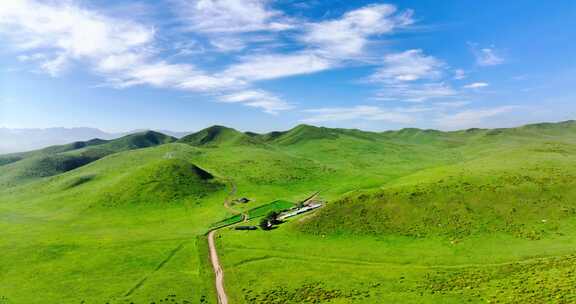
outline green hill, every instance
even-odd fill
[[[133,134],[116,139],[107,141],[98,139],[91,140],[86,142],[76,142],[68,145],[54,146],[39,150],[16,154],[10,154],[4,157],[7,159],[11,158],[16,160],[10,163],[5,164],[0,172],[0,185],[11,186],[26,182],[32,181],[39,178],[52,176],[78,168],[108,155],[123,151],[138,149],[174,142],[175,138],[153,131],[147,131]]]
[[[300,125],[290,130],[258,134],[215,125],[179,140],[154,132],[145,132],[110,141],[94,140],[4,156],[0,172],[0,303],[4,297],[15,303],[217,303],[204,235],[213,224],[238,215],[222,205],[226,199],[250,198],[247,204],[229,202],[236,211],[265,210],[268,203],[280,200],[298,203],[319,190],[324,206],[316,211],[289,219],[271,231],[218,230],[216,241],[230,303],[538,303],[570,303],[576,301],[573,257],[576,244],[576,122],[570,121],[500,129],[472,129],[448,132],[417,129],[377,132]],[[244,225],[258,225],[257,218]]]
[[[148,204],[167,205],[179,202],[185,199],[199,201],[208,194],[215,192],[223,188],[223,184],[217,181],[213,175],[206,171],[186,161],[177,159],[164,159],[144,166],[135,171],[124,175],[112,184],[102,190],[102,195],[98,200],[98,204],[108,207],[126,205]]]
[[[257,141],[252,137],[234,129],[222,126],[213,126],[186,136],[180,139],[179,142],[185,143],[194,146],[213,147],[220,146],[243,145],[257,144]]]
[[[38,150],[26,152],[15,153],[0,155],[0,166],[21,160],[27,158],[39,156],[51,155],[84,148],[91,146],[94,146],[106,143],[106,140],[98,139],[93,139],[88,141],[81,141],[63,145],[52,146]]]
[[[319,139],[336,139],[339,133],[336,129],[332,129],[301,124],[288,131],[282,132],[273,132],[266,134],[262,136],[263,139],[274,144],[283,145],[289,145],[312,140]]]
[[[559,226],[574,218],[576,214],[576,181],[574,173],[576,168],[576,144],[542,144],[523,148],[504,151],[485,157],[450,166],[426,170],[404,177],[381,189],[359,192],[341,199],[324,208],[317,216],[302,224],[299,230],[316,234],[389,235],[402,235],[415,237],[438,236],[461,238],[477,234],[508,233],[520,238],[537,239],[554,233]]]

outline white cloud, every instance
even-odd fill
[[[220,51],[225,52],[239,51],[242,50],[246,48],[246,41],[243,39],[238,38],[233,36],[224,36],[222,37],[212,38],[209,43]]]
[[[435,79],[441,76],[444,65],[441,61],[431,56],[427,56],[423,54],[422,50],[413,49],[399,53],[391,54],[384,56],[384,66],[376,71],[376,73],[371,76],[372,81],[396,82],[414,81],[424,79]]]
[[[376,83],[381,85],[375,98],[379,100],[393,101],[420,102],[426,101],[431,99],[446,98],[457,96],[458,92],[445,82],[439,81],[444,77],[446,65],[440,60],[432,56],[425,55],[422,50],[413,49],[398,53],[389,54],[385,56],[383,62],[383,66],[377,70],[374,74],[369,77],[369,81]]]
[[[506,61],[504,59],[497,50],[491,47],[481,48],[474,44],[469,44],[475,57],[477,65],[482,66],[493,66],[502,64]]]
[[[431,99],[448,98],[457,96],[458,92],[448,85],[444,83],[432,82],[434,83],[406,84],[401,84],[387,85],[381,89],[376,95],[375,99],[389,101],[423,102]]]
[[[331,108],[310,109],[303,111],[313,115],[302,120],[302,122],[311,123],[328,122],[354,120],[383,121],[394,123],[400,123],[404,124],[411,123],[415,121],[414,117],[408,115],[409,111],[404,111],[396,109],[384,109],[379,107],[373,106],[360,105],[353,107]]]
[[[19,50],[37,50],[37,58],[41,54],[46,57],[40,67],[53,75],[61,72],[66,63],[74,59],[88,59],[97,61],[103,57],[136,50],[145,46],[153,41],[155,32],[153,28],[129,21],[109,18],[96,12],[74,5],[69,1],[51,2],[52,6],[43,2],[20,0],[5,1],[0,7],[0,30],[12,43]]]
[[[18,55],[17,57],[18,61],[23,62],[29,62],[42,61],[46,59],[46,54],[40,53],[33,53],[33,54],[26,55],[28,54]]]
[[[193,40],[189,40],[185,41],[178,41],[174,43],[172,47],[176,54],[173,56],[187,56],[205,53],[206,49],[200,44],[197,41]]]
[[[173,64],[162,61],[146,62],[130,61],[135,59],[129,57],[125,58],[107,59],[111,62],[118,62],[118,65],[109,64],[112,70],[106,70],[106,64],[100,65],[100,69],[107,77],[109,83],[116,87],[122,88],[140,85],[148,85],[160,88],[168,88],[184,90],[196,92],[204,92],[221,91],[242,89],[248,84],[235,78],[210,75],[192,65],[184,64]]]
[[[385,33],[389,33],[396,29],[407,25],[412,22],[410,11],[397,14],[396,7],[391,5],[371,5],[347,13],[340,19],[315,23],[308,23],[300,40],[309,46],[309,50],[285,54],[273,53],[245,56],[240,62],[229,67],[222,75],[243,79],[249,81],[272,79],[319,72],[340,66],[343,61],[351,56],[358,55],[363,52],[370,36]],[[429,58],[423,58],[424,62]]]
[[[362,54],[370,36],[375,35],[388,33],[413,23],[411,11],[407,11],[397,14],[396,6],[384,4],[377,5],[370,5],[347,13],[340,19],[308,24],[308,28],[306,34],[302,37],[302,41],[317,48],[325,57],[345,58]]]
[[[64,71],[69,61],[65,53],[61,53],[52,59],[44,62],[41,64],[41,68],[49,74],[54,77],[57,76]]]
[[[488,85],[490,84],[483,82],[475,82],[463,86],[463,88],[468,89],[478,89],[482,88],[490,86]]]
[[[287,110],[292,108],[292,106],[277,96],[273,95],[268,92],[260,90],[246,90],[242,91],[238,91],[227,95],[224,95],[219,98],[221,102],[232,103],[241,103],[248,106],[252,107],[261,108],[266,112],[271,114],[275,114],[280,111]]]
[[[250,57],[246,57],[241,63],[233,65],[222,74],[231,77],[249,80],[259,80],[272,79],[297,75],[314,73],[332,68],[335,64],[327,59],[316,55],[312,53],[299,53],[295,54],[277,54],[255,55]]]
[[[519,108],[520,107],[514,106],[501,106],[499,107],[483,109],[474,109],[458,112],[454,114],[445,115],[436,120],[436,122],[439,126],[450,129],[466,128],[475,127],[482,127],[486,119],[492,118],[497,116],[511,112]]]
[[[437,102],[433,104],[435,105],[447,108],[456,108],[465,106],[470,104],[470,102],[468,101],[455,101],[451,102]]]
[[[200,43],[206,37],[208,49],[229,52],[245,50],[252,51],[220,72],[207,72],[191,62],[171,62],[164,57],[164,49],[159,47],[156,28],[125,18],[115,18],[80,5],[76,0],[13,0],[3,2],[0,8],[0,32],[20,54],[19,61],[36,64],[47,73],[56,76],[70,66],[80,63],[103,77],[108,85],[119,88],[141,85],[203,93],[216,97],[220,102],[239,103],[273,113],[289,109],[291,105],[276,95],[252,87],[252,82],[320,72],[342,66],[348,60],[362,55],[373,36],[391,33],[412,23],[411,11],[398,12],[394,5],[370,5],[344,14],[341,18],[315,23],[300,23],[271,8],[271,0],[218,0],[176,1],[180,3],[179,10],[187,24],[187,29],[201,36],[198,40],[172,45],[176,55],[187,56],[206,51]],[[401,58],[387,57],[388,62],[396,69],[381,69],[381,77],[392,77],[401,82],[435,78],[442,64],[433,57],[423,55],[419,49],[398,54]],[[392,91],[410,101],[420,101],[430,98],[452,95],[451,89],[442,83],[419,84],[413,88],[394,83]],[[298,28],[303,31],[296,41],[307,49],[285,53],[271,53],[269,45],[281,43],[276,38],[279,32]],[[256,45],[268,47],[267,53],[255,53]]]
[[[454,70],[454,79],[459,80],[465,79],[467,77],[466,72],[462,69],[458,69]]]
[[[196,1],[179,1],[178,12],[188,25],[189,30],[197,32],[212,33],[236,33],[262,31],[280,31],[290,29],[293,27],[289,19],[283,16],[281,12],[271,9],[269,6],[270,1],[266,0],[198,0]]]
[[[0,8],[0,33],[5,34],[18,50],[26,52],[17,57],[20,61],[38,63],[41,68],[51,75],[56,76],[74,61],[82,61],[89,64],[90,68],[105,78],[107,83],[118,88],[122,88],[141,85],[221,95],[228,94],[223,100],[240,103],[252,107],[260,108],[269,113],[288,109],[289,105],[276,96],[259,90],[259,95],[243,99],[239,97],[250,84],[240,78],[228,75],[210,74],[191,64],[179,63],[170,63],[160,58],[155,49],[155,32],[153,28],[139,23],[107,17],[95,11],[82,8],[71,1],[42,2],[22,0],[4,2]],[[195,46],[188,44],[180,47],[185,47],[188,53]],[[306,65],[311,62],[299,62]]]

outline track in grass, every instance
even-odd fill
[[[143,278],[127,292],[124,296],[127,297],[131,295],[136,291],[147,281],[149,277],[159,270],[173,258],[176,254],[178,252],[183,248],[184,244],[185,243],[181,243],[175,248],[169,252],[165,259],[161,261],[158,265],[151,273],[147,275]]]

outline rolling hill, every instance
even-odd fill
[[[208,128],[207,128],[183,137],[178,141],[180,142],[189,144],[195,146],[213,147],[218,146],[227,146],[251,144],[255,144],[258,142],[248,135],[234,129],[222,126],[213,126]]]
[[[538,239],[555,232],[560,225],[576,216],[575,192],[576,145],[545,143],[520,149],[511,149],[470,161],[421,171],[404,177],[381,189],[358,192],[332,203],[299,227],[302,231],[317,234],[381,235],[392,234],[415,237],[438,236],[461,238],[484,233],[489,234],[500,232],[508,233],[520,238]]]
[[[133,172],[124,175],[116,182],[103,190],[103,195],[97,200],[101,206],[110,207],[129,204],[158,204],[165,205],[179,202],[186,199],[193,199],[197,202],[212,192],[216,192],[222,189],[224,185],[216,180],[214,176],[208,172],[186,161],[177,159],[163,159],[146,165]]]
[[[0,295],[16,303],[140,303],[163,302],[216,303],[204,234],[216,223],[235,214],[222,205],[227,196],[250,198],[250,203],[232,206],[245,212],[281,200],[294,204],[318,190],[326,206],[310,215],[295,217],[271,231],[240,232],[229,229],[219,230],[217,241],[230,303],[322,303],[484,303],[489,302],[510,303],[569,303],[576,300],[573,260],[575,241],[576,195],[576,122],[544,123],[506,129],[473,129],[449,132],[416,129],[376,132],[299,125],[290,130],[259,134],[215,126],[178,139],[151,131],[112,140],[92,140],[2,156],[0,170],[0,270]]]
[[[0,164],[4,164],[0,173],[0,185],[11,186],[45,177],[53,176],[80,167],[111,154],[129,150],[138,149],[160,145],[173,142],[177,139],[154,131],[146,131],[139,133],[132,134],[113,140],[108,140],[95,139],[84,142],[77,142],[65,145],[48,147],[43,149],[28,152],[11,154],[0,156]]]

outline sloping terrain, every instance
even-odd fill
[[[86,147],[98,145],[103,144],[107,142],[106,140],[98,139],[94,139],[86,141],[81,141],[63,145],[52,146],[38,150],[26,152],[15,153],[0,155],[0,165],[3,165],[18,161],[27,158],[37,157],[56,154],[74,150],[81,149]]]
[[[534,124],[511,129],[473,129],[451,132],[415,129],[381,132],[323,128],[301,125],[287,131],[256,135],[216,125],[178,140],[155,132],[146,132],[110,141],[95,140],[0,157],[0,270],[0,295],[15,303],[138,303],[165,302],[214,303],[215,299],[203,234],[214,224],[233,215],[221,205],[229,193],[250,199],[250,203],[234,206],[243,212],[280,199],[297,202],[318,191],[327,204],[313,214],[297,217],[271,231],[241,232],[223,229],[215,240],[226,277],[225,284],[232,303],[481,303],[491,302],[513,303],[516,298],[528,303],[570,303],[576,296],[567,286],[576,285],[571,264],[576,238],[575,214],[576,122]]]
[[[213,126],[186,136],[180,139],[179,142],[186,143],[195,146],[202,146],[209,147],[220,146],[243,145],[255,144],[258,142],[248,135],[245,134],[234,129],[221,126]]]
[[[505,232],[521,238],[538,239],[555,232],[561,224],[576,216],[576,144],[542,144],[494,153],[489,156],[449,166],[426,170],[405,177],[382,189],[356,193],[332,203],[314,217],[301,225],[301,230],[316,234],[382,235],[391,234],[419,237],[440,235],[455,238],[462,238],[481,233]]]
[[[177,139],[154,131],[146,131],[139,133],[132,134],[116,139],[107,141],[98,139],[95,139],[84,142],[76,142],[68,145],[54,146],[39,150],[21,153],[11,154],[0,157],[0,163],[4,162],[5,164],[0,171],[0,185],[7,186],[12,186],[46,177],[53,176],[85,165],[108,155],[123,151],[131,150],[160,145],[173,142]]]
[[[101,197],[98,202],[103,206],[111,207],[112,206],[130,204],[158,204],[165,205],[192,198],[198,201],[211,193],[222,189],[224,185],[218,182],[212,174],[186,161],[177,159],[164,159],[146,165],[134,172],[124,175],[112,185],[104,189]]]

